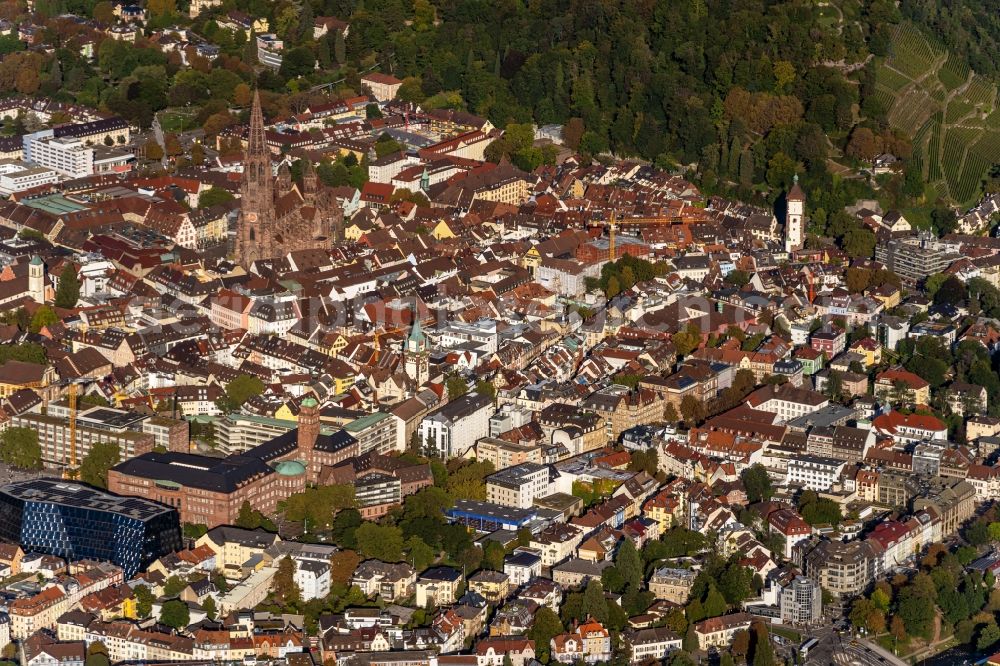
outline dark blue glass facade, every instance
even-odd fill
[[[37,481],[9,485],[0,490],[0,538],[20,543],[26,552],[40,552],[55,555],[71,561],[85,559],[109,561],[122,568],[126,577],[130,577],[163,555],[180,549],[182,545],[179,518],[176,510],[146,500],[120,497],[77,484],[77,497],[59,491],[71,486],[63,482],[54,487],[58,489],[48,497]]]

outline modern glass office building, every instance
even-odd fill
[[[121,567],[127,579],[163,555],[181,549],[182,545],[179,516],[175,509],[140,498],[118,496],[83,484],[53,479],[36,479],[11,484],[0,488],[0,538],[19,543],[26,552],[40,552],[55,555],[70,561],[85,559],[109,561]]]

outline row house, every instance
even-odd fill
[[[14,600],[8,606],[12,637],[20,639],[26,638],[40,629],[54,628],[59,617],[76,606],[82,598],[91,593],[122,583],[122,570],[112,565],[101,563],[73,577],[64,577],[32,596]]]

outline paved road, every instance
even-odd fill
[[[866,640],[859,640],[843,639],[838,633],[830,637],[831,650],[829,654],[823,654],[814,650],[807,660],[807,664],[833,664],[839,666],[907,666],[905,662],[896,657],[890,652],[885,650],[880,646]]]
[[[956,647],[919,661],[920,666],[961,666],[975,663],[981,659],[993,653],[991,652],[981,654],[971,653],[964,649]]]
[[[158,114],[154,114],[154,119],[152,125],[152,129],[154,132],[156,141],[164,148],[164,153],[161,159],[161,164],[164,169],[167,167],[168,161],[165,151],[165,143],[164,134],[158,118]]]

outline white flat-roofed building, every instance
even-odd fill
[[[72,137],[55,138],[52,134],[52,130],[45,130],[23,136],[25,161],[38,166],[48,168],[70,178],[79,178],[94,174],[94,149],[85,145],[83,139]]]
[[[805,455],[789,461],[787,470],[786,485],[801,485],[811,490],[820,491],[828,490],[839,478],[846,463],[840,460]]]
[[[552,473],[548,466],[530,462],[525,462],[499,471],[487,477],[486,482],[487,501],[506,506],[510,506],[518,508],[530,508],[536,498],[551,494],[550,478]]]
[[[95,146],[93,149],[93,159],[92,168],[94,174],[123,173],[130,171],[135,161],[134,155],[130,152],[126,150],[118,148],[111,148],[104,146]]]
[[[425,448],[443,459],[464,455],[480,439],[486,436],[489,430],[489,420],[493,413],[493,402],[489,397],[472,392],[451,401],[443,407],[425,417],[421,422],[418,430],[420,438]]]
[[[46,167],[28,165],[18,160],[1,160],[0,165],[0,195],[9,195],[16,192],[20,192],[59,181],[60,174],[54,170]]]
[[[436,344],[441,347],[447,349],[462,345],[470,342],[481,346],[485,354],[491,354],[497,352],[498,338],[496,321],[491,320],[482,320],[473,324],[453,323],[438,331],[428,333],[432,337],[437,336]]]

